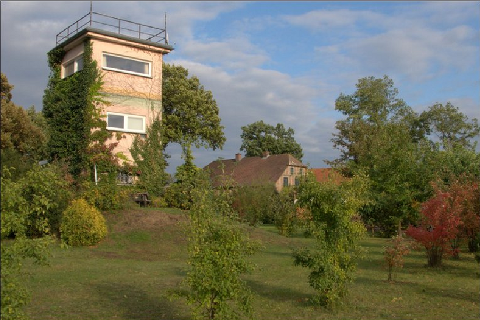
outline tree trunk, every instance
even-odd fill
[[[443,252],[444,251],[440,248],[433,247],[433,248],[427,250],[428,260],[428,266],[431,267],[440,267],[442,264]]]

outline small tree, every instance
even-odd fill
[[[167,164],[162,142],[162,123],[159,117],[157,117],[148,128],[146,136],[144,140],[137,136],[135,138],[130,149],[133,158],[140,175],[138,185],[153,196],[158,196],[163,195],[165,186],[168,178],[168,174],[165,171]]]
[[[45,264],[49,255],[49,247],[53,240],[50,236],[36,239],[28,239],[26,235],[29,210],[28,202],[22,197],[22,185],[18,182],[13,182],[10,178],[10,171],[5,167],[2,171],[1,184],[1,237],[2,241],[1,250],[1,313],[2,319],[11,320],[26,319],[22,309],[28,302],[29,292],[20,279],[25,273],[22,267],[23,260],[31,258],[37,263]],[[39,231],[43,234],[48,234],[48,227],[44,224],[44,229]],[[8,244],[4,243],[8,236],[14,237],[14,240],[10,240]]]
[[[358,210],[365,202],[365,195],[368,181],[365,177],[357,176],[339,186],[332,182],[319,184],[312,174],[299,187],[299,197],[298,202],[300,206],[310,211],[311,219],[308,225],[309,232],[316,240],[314,248],[305,248],[294,251],[294,263],[311,269],[309,280],[310,284],[317,292],[314,302],[324,306],[334,307],[347,292],[347,284],[353,280],[353,274],[356,268],[356,260],[359,256],[360,250],[358,242],[364,234],[365,230],[357,214]]]
[[[237,221],[227,192],[214,192],[210,186],[208,178],[200,172],[196,183],[197,187],[193,192],[194,200],[193,206],[190,212],[190,223],[188,229],[188,248],[189,256],[188,263],[190,267],[184,283],[188,287],[188,292],[183,294],[187,299],[188,303],[194,305],[194,318],[199,319],[239,319],[243,313],[247,315],[252,315],[251,298],[251,293],[241,275],[251,270],[253,266],[246,259],[257,250],[257,244],[249,240],[245,231]]]
[[[385,249],[384,255],[386,264],[388,271],[388,281],[392,281],[392,274],[394,268],[403,268],[403,256],[407,255],[410,251],[409,245],[405,243],[405,241],[401,235],[398,235],[391,238],[390,243]]]
[[[414,239],[425,247],[427,255],[429,267],[438,267],[442,265],[443,256],[448,253],[453,255],[456,251],[451,249],[450,244],[457,236],[459,231],[459,227],[462,223],[460,216],[460,212],[462,209],[460,197],[453,197],[451,193],[441,191],[438,187],[435,187],[436,191],[434,197],[425,202],[422,206],[421,215],[421,219],[417,226],[410,225],[405,233]]]

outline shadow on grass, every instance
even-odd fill
[[[260,295],[268,299],[277,301],[278,302],[285,302],[290,301],[294,304],[298,304],[300,306],[309,306],[312,304],[310,302],[314,295],[303,292],[291,289],[291,288],[272,285],[253,280],[247,280],[247,284],[252,290],[255,294]]]
[[[429,296],[435,298],[442,297],[450,299],[464,300],[466,301],[475,303],[478,302],[478,293],[473,293],[463,292],[454,288],[448,288],[444,286],[441,289],[437,286],[418,283],[411,281],[398,281],[388,282],[387,280],[373,279],[365,277],[357,277],[355,280],[356,282],[375,286],[389,286],[404,287],[407,289],[406,292],[413,290],[416,294],[421,295]]]
[[[102,298],[105,303],[110,305],[112,309],[117,311],[122,316],[118,319],[139,320],[169,319],[172,320],[184,320],[189,319],[188,315],[180,311],[185,308],[179,308],[175,301],[169,301],[167,297],[155,297],[150,295],[146,292],[132,285],[117,283],[99,283],[94,286],[95,289]]]

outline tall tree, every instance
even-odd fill
[[[28,171],[35,162],[44,159],[46,155],[46,145],[48,140],[47,127],[39,123],[41,118],[41,114],[35,112],[33,108],[27,111],[23,107],[15,105],[12,99],[12,93],[13,85],[9,84],[7,77],[1,72],[1,127],[1,167],[12,167],[16,169],[12,172],[12,178],[15,180]]]
[[[286,129],[283,124],[278,123],[275,127],[271,125],[267,124],[262,121],[258,121],[246,126],[241,127],[242,131],[242,144],[240,150],[245,151],[247,157],[262,156],[263,152],[267,151],[273,154],[290,154],[299,160],[301,160],[303,156],[303,151],[300,145],[294,140],[294,130],[291,128]]]
[[[425,119],[429,126],[429,133],[435,135],[439,140],[444,149],[452,148],[454,144],[469,148],[474,148],[474,143],[470,140],[480,134],[480,128],[478,124],[478,120],[474,117],[470,122],[466,115],[459,111],[458,107],[456,107],[449,102],[445,105],[438,103],[432,106],[426,111],[422,113],[421,117]]]
[[[28,154],[31,156],[39,151],[39,150],[46,141],[46,136],[42,129],[36,125],[25,109],[23,107],[15,105],[12,100],[12,93],[13,85],[10,85],[6,76],[2,72],[1,76],[2,82],[1,111],[1,146],[2,150],[9,149],[13,149],[24,155]]]
[[[429,179],[423,175],[422,155],[420,147],[426,133],[425,122],[400,98],[392,80],[385,76],[381,78],[368,77],[358,80],[357,89],[352,95],[341,94],[336,101],[336,109],[347,117],[336,122],[337,132],[332,140],[334,146],[342,152],[341,157],[332,164],[345,168],[351,173],[366,171],[372,182],[371,192],[372,204],[362,207],[362,215],[365,220],[372,220],[386,228],[389,233],[393,233],[395,226],[400,226],[403,221],[414,222],[416,217],[412,203],[425,200]]]
[[[402,99],[398,98],[398,89],[394,87],[393,81],[386,76],[382,78],[366,77],[359,80],[356,86],[357,90],[351,95],[340,94],[335,103],[335,109],[341,112],[347,118],[337,121],[336,126],[338,133],[333,134],[334,138],[332,140],[334,146],[341,151],[341,157],[339,161],[344,163],[351,159],[357,162],[362,161],[362,157],[369,155],[371,151],[372,141],[380,129],[388,122],[398,122],[405,119],[407,114],[410,118],[413,112]]]
[[[164,63],[163,68],[162,100],[163,110],[162,121],[164,129],[164,148],[171,143],[178,143],[188,148],[193,144],[198,148],[202,147],[215,149],[222,148],[226,139],[223,132],[223,127],[220,123],[219,110],[211,92],[205,89],[196,76],[189,77],[188,70],[181,66],[177,66]]]

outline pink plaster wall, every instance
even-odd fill
[[[146,117],[145,118],[146,127],[148,127],[154,117],[161,116],[162,76],[162,70],[163,54],[169,53],[169,50],[162,48],[116,38],[92,32],[88,32],[85,36],[77,40],[66,46],[67,52],[63,60],[63,64],[83,53],[83,40],[86,37],[90,38],[92,46],[92,58],[96,61],[103,77],[103,81],[102,92],[107,94],[106,100],[110,100],[110,104],[103,106],[103,113],[112,112],[142,116]],[[151,62],[151,76],[148,77],[103,69],[103,53],[107,53],[134,58]],[[122,138],[113,152],[121,152],[132,160],[129,150],[134,138],[137,134],[121,132]],[[109,99],[108,94],[114,95],[114,98]],[[116,139],[112,139],[106,143],[118,141]]]

